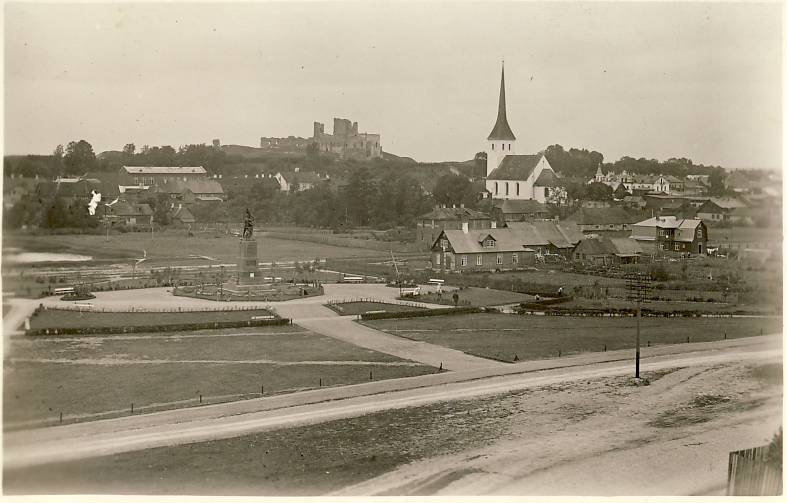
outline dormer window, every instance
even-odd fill
[[[495,240],[490,237],[487,237],[483,242],[483,247],[486,248],[491,248],[495,246]]]

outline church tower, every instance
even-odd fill
[[[505,85],[504,78],[504,65],[501,71],[501,78],[499,102],[497,120],[491,132],[488,137],[487,156],[487,165],[486,172],[487,176],[498,167],[506,155],[514,155],[515,151],[516,139],[508,123],[506,113]]]

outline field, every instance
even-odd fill
[[[564,316],[524,316],[482,313],[450,317],[446,316],[400,320],[379,320],[364,322],[369,327],[411,339],[444,346],[475,355],[509,362],[540,359],[585,352],[622,349],[635,347],[636,318],[579,318]],[[720,340],[726,335],[729,339],[763,334],[779,333],[782,329],[782,318],[646,318],[641,321],[641,345],[650,345],[685,343],[688,337],[693,342]]]
[[[102,235],[52,235],[42,236],[4,235],[4,246],[19,248],[28,251],[51,251],[56,250],[60,253],[72,253],[91,256],[96,260],[117,261],[121,259],[141,258],[144,250],[149,259],[165,258],[170,259],[169,265],[181,265],[171,263],[171,259],[183,260],[185,265],[192,265],[196,256],[205,256],[213,258],[222,263],[233,263],[237,261],[238,253],[238,237],[227,234],[202,233],[189,238],[185,230],[169,230],[162,233],[155,233],[153,239],[149,233],[131,233],[111,235],[109,241]],[[317,243],[308,243],[257,236],[259,257],[261,261],[312,261],[316,258],[325,258],[355,256],[382,256],[385,252],[355,248],[348,248]]]
[[[115,494],[294,496],[326,495],[359,484],[338,494],[361,496],[430,495],[447,490],[449,494],[467,494],[469,487],[477,494],[489,494],[498,490],[510,495],[544,494],[544,488],[517,488],[514,484],[599,457],[630,453],[665,461],[642,473],[639,480],[626,480],[632,494],[640,494],[646,488],[669,492],[673,480],[661,476],[658,469],[696,462],[693,453],[686,459],[686,449],[695,450],[701,432],[726,435],[730,420],[780,404],[781,368],[778,364],[751,366],[737,364],[726,367],[702,367],[642,373],[651,386],[634,386],[629,378],[617,377],[562,383],[484,397],[374,413],[364,416],[222,440],[167,447],[4,472],[4,493]],[[667,425],[658,422],[666,415],[677,415],[696,419]],[[697,400],[709,397],[724,396],[723,403],[699,406]],[[550,488],[552,493],[571,487],[571,477]],[[597,486],[582,486],[586,495],[604,491]],[[725,483],[726,458],[721,456],[721,479]],[[708,476],[695,465],[691,477]],[[450,485],[466,477],[464,488]],[[592,482],[613,478],[599,474]],[[664,443],[667,436],[679,444]],[[503,479],[497,473],[512,473]]]
[[[307,331],[297,326],[279,327],[233,329],[113,336],[21,338],[13,341],[13,354],[4,361],[4,428],[14,428],[30,422],[58,423],[60,411],[65,422],[95,419],[96,415],[113,416],[129,414],[132,402],[137,412],[198,405],[201,394],[204,404],[258,397],[261,385],[266,395],[319,387],[343,385],[369,381],[371,371],[374,380],[419,375],[435,372],[433,368],[355,346]]]
[[[164,312],[86,312],[66,310],[45,309],[31,319],[31,329],[98,327],[142,326],[189,323],[200,323],[224,321],[247,321],[256,316],[268,316],[273,314],[266,309],[222,311]]]
[[[347,302],[331,304],[325,306],[343,316],[363,314],[372,311],[397,312],[421,310],[425,308],[414,306],[376,302],[362,301],[357,302]]]

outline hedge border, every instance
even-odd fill
[[[291,319],[283,318],[276,319],[235,321],[226,321],[172,324],[113,327],[75,327],[56,329],[29,329],[25,335],[36,336],[69,335],[114,334],[160,332],[169,332],[216,329],[287,325],[291,323]]]
[[[377,313],[369,313],[361,314],[360,317],[363,320],[375,320],[384,319],[407,318],[428,317],[433,316],[469,314],[485,312],[493,312],[493,309],[478,307],[461,307],[459,308],[431,309],[413,311],[409,311]]]

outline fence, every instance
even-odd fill
[[[774,496],[782,494],[782,473],[781,464],[770,462],[771,445],[767,445],[744,450],[730,452],[728,470],[728,484],[727,495],[734,496]]]
[[[163,308],[125,307],[110,308],[106,307],[91,307],[89,312],[104,313],[118,312],[127,313],[173,313],[196,312],[215,312],[238,311],[258,311],[262,309],[272,310],[268,305],[264,308],[257,306],[249,306],[244,305],[240,306],[229,306],[196,308],[184,308],[180,307],[167,309]],[[84,305],[68,304],[53,306],[43,306],[43,309],[66,311],[78,311],[83,312],[86,310]]]
[[[395,305],[400,305],[420,309],[425,307],[421,304],[413,302],[401,301],[393,302],[389,300],[385,300],[373,298],[359,297],[349,297],[337,300],[329,300],[326,304],[331,306],[340,304],[351,303],[371,303]]]
[[[198,330],[234,328],[290,325],[292,320],[284,318],[275,318],[273,319],[261,319],[188,323],[129,326],[85,327],[51,328],[31,329],[26,331],[26,335],[34,336],[55,335],[81,335],[104,334],[148,333],[159,332],[176,332]]]

